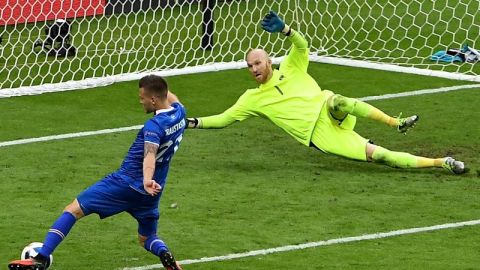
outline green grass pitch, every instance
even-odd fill
[[[193,259],[365,234],[480,219],[480,181],[478,88],[438,94],[406,97],[371,102],[391,115],[419,113],[421,119],[417,126],[405,136],[383,125],[363,119],[358,120],[356,131],[387,148],[428,156],[453,156],[465,161],[471,168],[470,173],[460,176],[451,175],[442,170],[401,170],[334,157],[303,146],[266,120],[258,118],[245,121],[221,130],[187,130],[181,146],[172,163],[166,190],[160,204],[161,213],[159,233],[180,260]],[[19,257],[22,247],[33,241],[42,241],[47,230],[63,209],[79,192],[118,167],[136,134],[127,132],[4,147],[0,147],[0,239],[1,269],[5,269],[9,260]],[[480,226],[468,227],[342,244],[227,261],[185,265],[184,269],[475,269],[480,265],[479,251]],[[144,114],[138,100],[137,82],[126,82],[103,88],[0,99],[0,141],[137,125],[142,124],[149,116]],[[158,260],[138,245],[135,221],[125,213],[103,220],[93,215],[79,221],[54,254],[54,265],[51,269],[101,270],[157,264]],[[360,97],[465,84],[465,82],[311,63],[309,70],[323,88],[352,97]],[[171,88],[186,105],[189,116],[203,116],[221,112],[232,104],[245,89],[256,85],[246,70],[237,70],[166,78]],[[169,208],[175,202],[178,208]]]

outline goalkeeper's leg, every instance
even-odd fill
[[[401,168],[419,168],[438,167],[442,167],[444,159],[440,158],[435,159],[416,156],[408,153],[402,152],[398,152],[389,150],[380,146],[374,145],[369,143],[367,146],[367,158],[372,161],[385,164],[392,167]]]
[[[434,167],[443,168],[455,174],[461,174],[467,171],[463,162],[454,159],[450,157],[438,158],[429,158],[417,156],[408,153],[391,151],[380,146],[375,145],[368,143],[366,151],[367,151],[367,158],[372,161],[385,164],[392,167],[403,168],[425,168]]]
[[[418,116],[414,115],[406,118],[402,118],[392,117],[375,107],[369,104],[364,102],[357,99],[346,97],[336,94],[329,97],[327,103],[329,110],[333,117],[339,120],[343,119],[349,114],[359,117],[364,117],[387,124],[389,126],[398,128],[399,131],[403,133],[407,131],[411,127],[413,127],[418,120]]]

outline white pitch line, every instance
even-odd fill
[[[46,141],[58,140],[62,139],[73,138],[88,136],[113,133],[134,130],[138,130],[142,128],[142,124],[137,126],[124,127],[120,128],[108,129],[93,131],[89,131],[76,133],[72,133],[57,135],[48,136],[35,138],[23,139],[11,141],[0,142],[0,147],[32,143]]]
[[[428,94],[440,93],[458,90],[469,89],[475,88],[480,89],[480,84],[472,84],[470,85],[461,85],[448,87],[444,87],[433,89],[416,90],[416,91],[405,92],[393,94],[388,94],[377,96],[369,96],[361,98],[358,98],[363,101],[379,100],[397,98],[401,97],[414,96]]]
[[[42,137],[0,142],[0,147],[10,146],[24,144],[39,142],[72,138],[104,134],[127,131],[140,129],[143,126],[131,126],[129,127],[124,127],[111,129],[107,129],[95,131],[89,131],[76,133],[72,133]],[[432,89],[428,89],[405,92],[393,94],[388,94],[377,96],[370,96],[359,98],[359,99],[364,101],[379,100],[388,99],[411,96],[415,96],[427,94],[432,94],[453,91],[465,89],[480,89],[480,84],[473,84],[469,85],[463,85],[448,87],[444,87]]]
[[[200,263],[229,260],[248,257],[265,255],[282,252],[292,251],[331,245],[368,240],[378,239],[403,235],[447,229],[470,226],[480,225],[480,219],[478,220],[474,220],[462,222],[444,224],[425,227],[414,228],[397,230],[393,231],[362,235],[358,236],[332,239],[323,241],[313,242],[308,242],[303,244],[283,246],[272,248],[250,251],[242,253],[236,253],[220,256],[208,257],[179,261],[179,263],[184,265],[191,264]],[[139,270],[160,269],[164,267],[160,264],[153,264],[155,265],[150,265],[138,267],[124,268],[121,270]]]

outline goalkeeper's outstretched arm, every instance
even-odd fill
[[[293,45],[285,60],[282,63],[283,66],[290,66],[298,68],[303,71],[307,72],[309,57],[308,58],[309,50],[308,43],[301,33],[296,31],[286,24],[274,11],[270,11],[264,18],[261,23],[262,28],[266,31],[270,33],[274,33],[279,32],[283,33],[291,41]]]
[[[223,128],[228,126],[232,124],[237,121],[235,119],[226,114],[217,114],[219,115],[207,116],[209,117],[195,118],[187,118],[187,128],[195,128],[214,129]]]
[[[293,29],[282,20],[274,11],[270,11],[264,18],[261,23],[262,28],[269,33],[273,33],[280,32],[289,38],[289,39],[297,49],[308,49],[308,43],[302,35],[298,32]]]
[[[245,120],[253,116],[257,116],[252,109],[251,101],[249,101],[249,96],[246,92],[238,99],[234,105],[224,111],[223,113],[215,115],[198,118],[187,118],[187,128],[217,129],[226,127],[236,122]]]
[[[234,105],[226,110],[220,114],[205,117],[197,118],[187,118],[187,128],[217,129],[226,127],[236,122],[244,120],[257,115],[248,108],[250,108],[247,95],[243,94],[237,101]]]

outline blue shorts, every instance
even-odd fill
[[[139,224],[138,231],[140,235],[148,237],[157,233],[157,227],[159,215],[158,205],[161,193],[156,196],[146,195],[139,192],[130,187],[125,181],[118,177],[109,175],[91,186],[78,195],[77,199],[85,216],[94,213],[98,214],[102,219],[125,211],[135,218]]]

